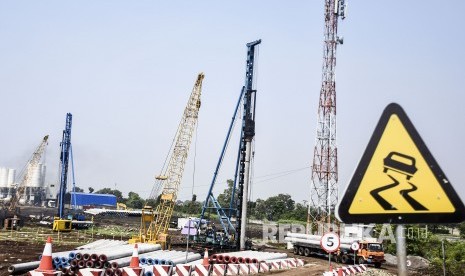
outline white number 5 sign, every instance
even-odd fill
[[[325,250],[327,253],[331,253],[337,251],[339,248],[340,244],[340,240],[338,235],[334,233],[327,233],[321,238],[320,242],[321,248]]]

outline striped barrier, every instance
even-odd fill
[[[238,264],[238,275],[248,275],[249,273],[249,264]]]
[[[264,262],[260,262],[259,265],[259,273],[269,272],[270,271],[270,267],[268,263]]]
[[[26,275],[31,276],[61,276],[62,274],[62,272],[61,271],[45,272],[31,271]]]
[[[196,276],[208,276],[210,271],[211,266],[209,265],[195,265],[195,270]]]
[[[171,276],[173,273],[173,267],[170,265],[153,265],[145,268],[145,272],[147,273],[147,271],[152,272],[154,276]]]
[[[214,264],[212,268],[212,272],[211,275],[214,276],[224,276],[226,272],[226,269],[227,265],[223,264]]]
[[[123,268],[122,269],[122,276],[140,276],[144,274],[143,268],[139,267],[125,267]]]
[[[270,267],[269,271],[270,269],[270,271],[279,270],[281,269],[281,262],[279,261],[272,261],[268,262],[268,263]]]
[[[177,276],[191,276],[192,272],[192,266],[190,265],[177,264],[175,269],[176,273]]]
[[[286,260],[288,264],[288,268],[295,268],[297,265],[296,259],[288,259]]]
[[[259,272],[259,264],[257,263],[251,263],[249,266],[249,274],[258,274]]]
[[[227,266],[227,270],[225,275],[229,276],[232,275],[239,275],[239,264],[228,264]]]
[[[79,276],[103,276],[105,275],[105,271],[103,269],[87,268],[83,268],[85,269],[80,269],[77,274]]]
[[[332,271],[326,272],[323,273],[323,276],[344,276],[357,275],[357,274],[365,272],[367,269],[367,267],[365,265],[361,264],[362,265],[357,265],[345,267],[341,267],[336,269]]]

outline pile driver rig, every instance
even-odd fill
[[[148,243],[157,243],[162,245],[162,247],[166,247],[167,242],[169,242],[168,229],[177,197],[183,173],[193,134],[198,118],[198,114],[201,104],[200,99],[204,74],[200,73],[197,78],[181,120],[174,139],[175,143],[170,154],[169,162],[160,175],[156,177],[157,182],[153,189],[149,199],[154,199],[158,196],[157,187],[163,186],[160,198],[160,202],[154,211],[151,206],[145,206],[142,211],[140,231],[138,235],[129,240],[130,244],[139,242]]]
[[[245,85],[242,87],[227,134],[213,177],[206,199],[203,206],[200,218],[197,223],[197,235],[194,239],[194,246],[200,248],[209,248],[213,251],[244,250],[251,246],[246,237],[247,206],[252,158],[253,152],[252,152],[255,133],[255,115],[256,93],[254,82],[254,66],[256,62],[256,52],[261,40],[257,40],[246,44],[247,48],[247,55]],[[236,120],[241,102],[243,103],[242,123],[240,136],[240,140],[230,204],[227,208],[222,207],[213,194],[213,189],[228,145],[231,137],[233,127]],[[205,219],[206,211],[215,210],[222,229],[216,229],[210,221]],[[233,218],[235,218],[235,223],[233,223]]]
[[[69,162],[69,157],[71,149],[71,137],[72,115],[71,113],[67,113],[66,117],[66,121],[65,130],[63,130],[63,135],[61,144],[60,163],[60,184],[57,204],[58,210],[58,216],[54,218],[53,225],[53,231],[71,231],[72,227],[72,220],[68,218],[65,218],[64,209],[64,198],[66,193],[67,187],[67,181]]]

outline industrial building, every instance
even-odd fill
[[[53,206],[53,203],[56,199],[57,190],[54,184],[45,185],[46,165],[39,162],[37,165],[29,165],[23,174],[27,174],[28,176],[24,185],[24,189],[19,200],[19,204],[24,205],[49,206],[51,201]],[[17,170],[15,169],[4,167],[0,167],[0,200],[9,201],[19,184],[18,181],[24,177],[17,175]]]

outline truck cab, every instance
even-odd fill
[[[374,264],[374,266],[378,268],[382,266],[380,265],[385,262],[384,255],[384,249],[382,243],[378,242],[361,241],[360,243],[359,241],[360,248],[357,255],[358,259],[357,260],[359,264]]]

